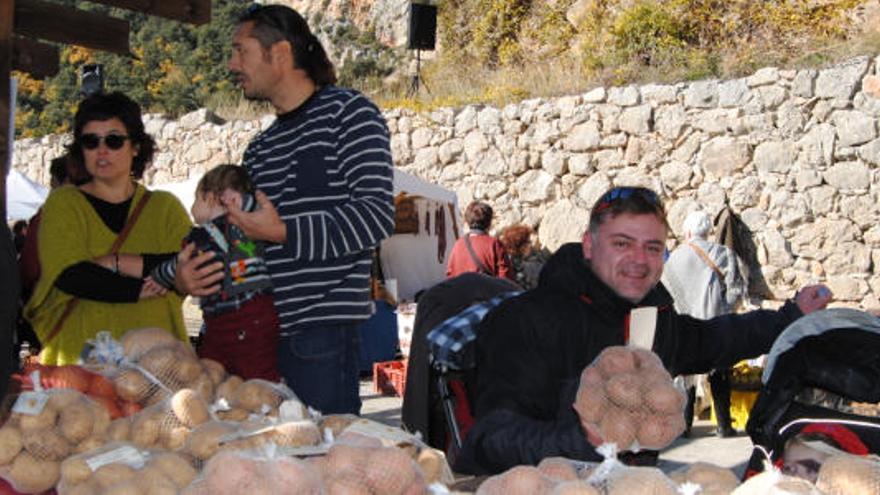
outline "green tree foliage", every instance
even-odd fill
[[[212,21],[206,25],[196,26],[123,10],[76,1],[58,1],[81,9],[103,13],[128,20],[131,28],[130,44],[133,57],[126,57],[69,46],[62,48],[59,74],[44,81],[35,81],[19,73],[19,91],[17,101],[16,134],[22,137],[43,135],[67,130],[80,97],[79,74],[83,64],[102,63],[105,69],[105,90],[125,92],[149,111],[165,113],[174,116],[206,106],[210,107],[212,102],[238,93],[230,78],[226,66],[236,19],[243,5],[235,0],[213,0],[212,5]]]

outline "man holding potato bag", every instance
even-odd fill
[[[666,241],[669,231],[663,204],[654,191],[639,187],[615,187],[604,194],[592,208],[588,227],[581,242],[563,245],[545,265],[537,288],[505,301],[486,316],[477,331],[477,365],[476,422],[466,438],[454,469],[458,472],[478,474],[498,473],[518,464],[536,464],[546,457],[558,456],[589,461],[601,461],[595,449],[600,441],[593,432],[584,428],[574,405],[581,375],[605,348],[630,344],[630,322],[635,308],[656,307],[653,336],[648,344],[659,357],[665,370],[672,374],[701,373],[767,352],[778,335],[792,322],[803,315],[826,306],[832,296],[825,286],[807,286],[777,311],[760,310],[703,321],[674,312],[672,298],[659,281],[662,274]]]

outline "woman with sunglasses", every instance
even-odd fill
[[[95,95],[81,101],[74,120],[73,141],[68,147],[72,159],[83,166],[91,178],[79,186],[63,186],[53,191],[44,205],[38,248],[42,273],[25,311],[44,347],[39,357],[43,364],[69,364],[78,361],[85,344],[100,331],[108,330],[117,338],[131,328],[162,327],[184,341],[186,337],[179,294],[166,291],[146,276],[155,265],[176,253],[191,224],[185,209],[172,194],[160,191],[150,192],[139,182],[154,153],[156,143],[145,131],[139,105],[121,93]]]

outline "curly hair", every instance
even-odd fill
[[[124,125],[129,139],[138,152],[132,161],[131,176],[136,179],[141,179],[148,163],[152,160],[156,145],[152,137],[146,133],[140,106],[130,98],[121,92],[115,92],[107,94],[96,94],[85,99],[79,104],[74,120],[73,142],[67,147],[70,157],[81,170],[85,170],[82,144],[80,140],[84,126],[92,121],[105,121],[115,118],[119,119]]]
[[[499,236],[499,240],[507,252],[511,256],[523,256],[527,254],[531,244],[531,236],[533,232],[532,228],[526,225],[521,224],[517,224],[506,227],[502,230]]]

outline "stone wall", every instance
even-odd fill
[[[523,101],[500,108],[481,106],[441,109],[423,114],[397,109],[386,111],[396,166],[456,191],[462,206],[474,199],[488,200],[497,210],[496,228],[520,222],[535,226],[542,243],[551,248],[580,237],[591,205],[608,186],[640,184],[656,189],[666,202],[676,235],[686,213],[700,206],[715,214],[728,201],[753,231],[765,279],[778,297],[787,297],[804,282],[826,281],[841,302],[871,308],[880,307],[880,208],[878,204],[880,85],[877,59],[862,57],[825,70],[780,70],[768,67],[742,79],[674,84],[597,88],[580,95]],[[161,150],[147,176],[147,184],[182,179],[222,162],[238,162],[249,139],[272,121],[272,115],[253,121],[217,122],[207,111],[199,111],[175,121],[149,115],[147,128],[157,139]],[[60,153],[64,136],[15,142],[15,167],[46,184],[48,160]]]

